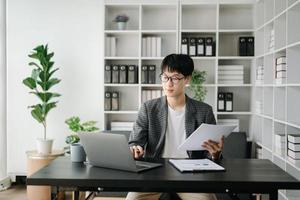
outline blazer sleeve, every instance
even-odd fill
[[[139,145],[144,148],[147,142],[148,128],[149,125],[148,120],[148,113],[146,104],[144,103],[141,107],[138,114],[138,117],[135,123],[134,124],[133,130],[130,135],[129,140],[129,146],[138,145]]]
[[[206,158],[211,159],[211,156],[208,151],[204,150],[199,150],[201,151],[188,151],[189,158],[195,159],[199,159]],[[205,120],[204,124],[205,123],[210,124],[216,124],[216,122],[212,109],[212,107],[209,107],[206,113]]]

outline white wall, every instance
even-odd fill
[[[5,178],[7,174],[6,167],[7,163],[6,156],[6,60],[5,49],[6,47],[5,42],[6,44],[5,35],[6,23],[5,14],[6,16],[5,9],[5,0],[0,0],[0,180],[1,180]]]
[[[103,22],[104,12],[102,0],[28,0],[24,1],[14,0],[8,0],[7,6],[7,114],[8,160],[8,173],[12,175],[20,175],[26,173],[26,151],[35,149],[35,139],[42,136],[43,132],[42,125],[38,124],[31,116],[27,106],[38,102],[37,98],[29,94],[27,88],[22,84],[22,80],[31,73],[32,68],[28,66],[29,59],[28,55],[35,46],[48,43],[50,50],[55,52],[54,58],[55,66],[61,69],[54,75],[62,79],[61,83],[52,88],[63,95],[59,98],[58,107],[49,112],[48,119],[48,137],[55,139],[54,144],[54,148],[61,148],[66,145],[64,141],[69,132],[63,120],[74,115],[79,115],[83,120],[87,120],[91,119],[100,121],[99,126],[102,126],[102,122],[101,115],[103,107],[102,96],[104,92],[102,87],[103,59]]]

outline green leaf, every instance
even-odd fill
[[[34,106],[34,108],[31,112],[31,113],[34,118],[35,119],[40,123],[41,123],[45,120],[44,119],[41,107],[39,105],[35,105],[37,106]]]
[[[38,77],[39,76],[40,70],[41,69],[33,69],[32,72],[31,76],[36,82]]]
[[[54,69],[53,71],[49,72],[49,76],[48,74],[47,79],[48,81],[49,79],[53,74],[55,71],[59,70],[59,68]]]
[[[29,65],[30,66],[34,66],[38,68],[38,69],[42,69],[41,66],[40,66],[34,62],[30,62]]]
[[[61,96],[60,94],[56,93],[44,92],[46,93],[42,92],[32,92],[30,93],[34,94],[38,97],[44,102],[46,103],[51,99],[55,97],[57,97]]]
[[[51,79],[47,81],[45,87],[46,85],[45,90],[45,91],[49,90],[51,87],[59,83],[61,80],[56,78],[52,78],[54,79]]]
[[[52,103],[47,103],[45,107],[45,115],[46,117],[48,113],[52,108],[56,107],[56,103],[58,102],[50,102]]]
[[[35,89],[36,87],[36,82],[33,78],[29,77],[23,80],[23,84],[30,88],[31,89]]]
[[[66,137],[65,143],[66,142],[68,144],[72,144],[76,143],[80,141],[80,139],[78,135],[73,134],[71,135]]]

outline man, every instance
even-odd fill
[[[135,159],[137,159],[143,156],[149,158],[208,158],[214,160],[219,160],[224,143],[224,137],[221,138],[219,142],[209,140],[200,145],[207,150],[199,151],[189,151],[189,152],[178,150],[178,146],[198,128],[202,123],[215,124],[216,122],[213,114],[212,107],[205,103],[194,100],[185,95],[185,85],[189,84],[194,68],[193,60],[187,55],[177,54],[171,54],[164,58],[161,65],[161,73],[160,77],[165,95],[163,97],[145,102],[138,113],[138,117],[135,123],[133,131],[130,136],[129,143],[130,149]],[[186,199],[211,200],[216,199],[215,195],[211,194],[195,193],[177,193],[181,199]],[[144,193],[130,192],[127,196],[126,200],[159,199],[160,193]]]

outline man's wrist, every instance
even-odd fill
[[[220,160],[221,158],[221,156],[222,152],[217,152],[219,153],[213,154],[211,155],[211,159],[214,161]]]

